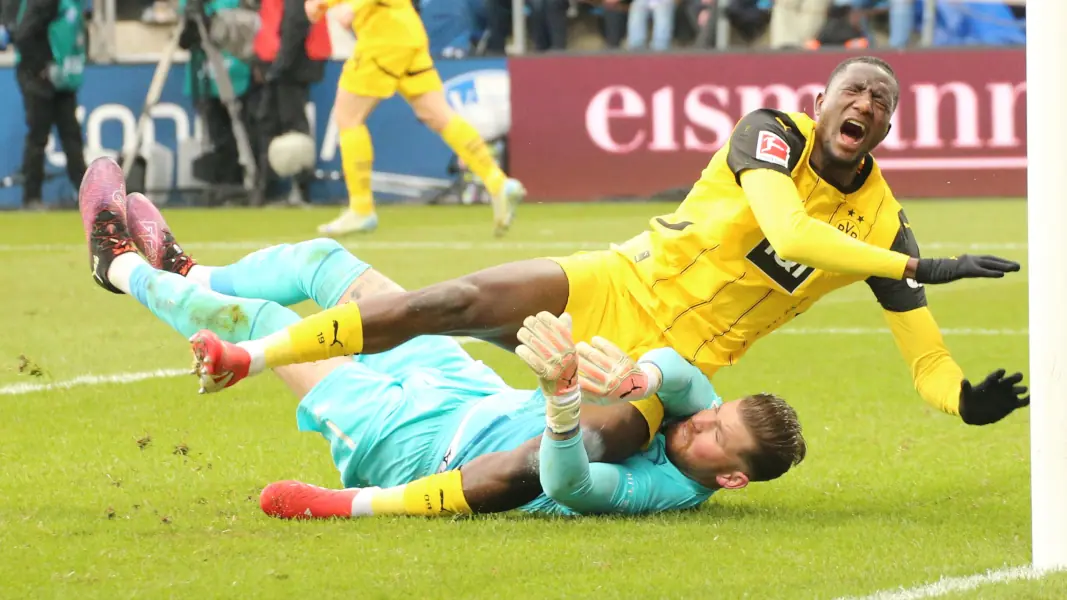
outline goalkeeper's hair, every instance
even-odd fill
[[[755,440],[756,446],[753,450],[741,455],[750,481],[770,481],[783,475],[791,468],[799,464],[806,457],[806,444],[796,412],[785,400],[773,394],[761,393],[746,397],[740,401],[740,411],[743,422]]]

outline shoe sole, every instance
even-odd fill
[[[205,338],[198,333],[190,338],[191,346],[194,362],[191,373],[199,379],[200,383],[199,394],[215,393],[224,389],[233,377],[232,372],[220,380],[215,378],[219,375],[214,373],[212,365],[213,360],[210,355],[209,347]]]

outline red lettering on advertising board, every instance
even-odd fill
[[[746,113],[764,106],[814,115],[817,95],[824,89],[826,78],[843,54],[797,54],[538,57],[513,59],[509,66],[512,84],[511,156],[514,173],[526,183],[533,197],[548,200],[581,200],[618,196],[642,197],[691,185],[714,152],[727,141],[736,122]],[[951,197],[1025,194],[1025,62],[1023,49],[993,49],[989,50],[923,51],[885,55],[901,81],[901,100],[889,135],[874,154],[899,197]]]

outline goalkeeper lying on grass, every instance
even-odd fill
[[[260,497],[263,510],[276,517],[300,518],[391,514],[433,515],[518,509],[548,513],[646,513],[691,508],[704,502],[714,491],[777,478],[804,458],[805,446],[794,411],[781,399],[764,393],[723,404],[707,379],[671,349],[652,350],[636,364],[606,340],[575,348],[566,322],[545,312],[525,320],[518,354],[540,376],[541,391],[511,389],[487,366],[470,358],[451,337],[420,336],[388,352],[277,368],[275,372],[300,399],[296,415],[300,429],[318,432],[328,440],[345,490],[329,490],[293,481],[269,485]],[[185,337],[205,327],[231,342],[263,337],[300,319],[284,306],[310,298],[325,308],[348,298],[400,288],[330,239],[264,248],[227,267],[196,266],[177,246],[159,211],[143,196],[123,193],[121,173],[112,161],[96,161],[83,181],[79,199],[97,282],[106,289],[128,293]],[[651,438],[647,447],[631,457],[611,457],[604,451],[612,436],[631,435],[638,426]],[[605,406],[580,403],[579,383],[612,402]],[[514,490],[517,472],[532,475],[534,492]],[[646,398],[627,402],[635,384],[651,390]],[[664,412],[671,422],[661,428]]]

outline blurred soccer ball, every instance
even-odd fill
[[[273,139],[268,147],[268,161],[272,170],[281,177],[290,177],[300,172],[314,168],[316,161],[314,140],[308,135],[296,131],[283,134]]]

